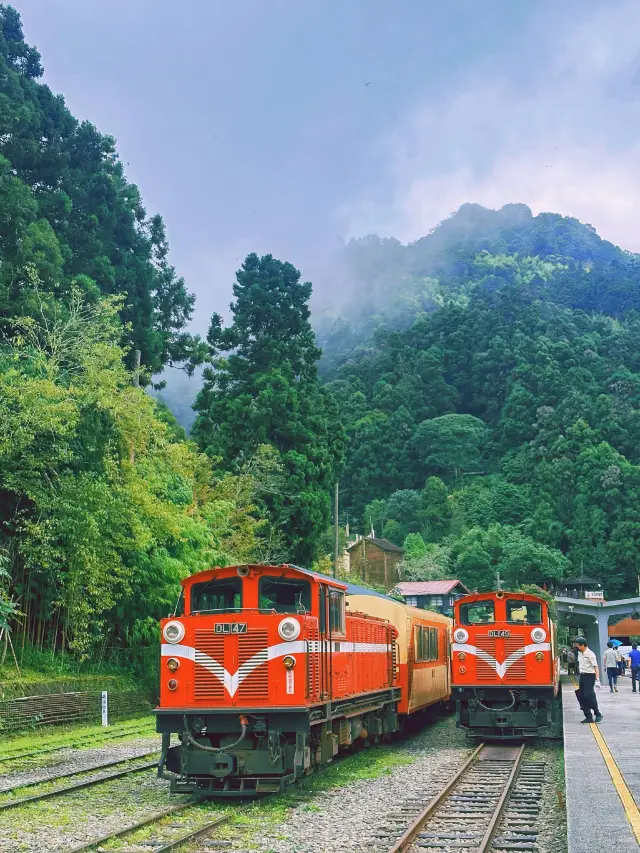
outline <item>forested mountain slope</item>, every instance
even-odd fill
[[[345,511],[367,530],[371,524],[399,543],[405,540],[416,577],[453,571],[473,585],[490,582],[499,568],[508,581],[559,581],[562,575],[583,571],[600,579],[611,592],[634,591],[640,566],[640,351],[640,259],[600,239],[591,227],[550,213],[535,217],[520,204],[495,212],[468,205],[424,239],[408,247],[371,239],[354,247],[361,257],[357,268],[370,271],[374,303],[386,291],[389,313],[381,307],[378,328],[363,342],[359,320],[341,322],[327,340],[325,372],[332,391],[338,396],[350,439],[342,484]],[[394,313],[394,303],[428,275],[432,302],[415,304],[403,318]],[[393,252],[398,265],[395,288],[393,266],[377,261],[380,250]],[[376,291],[382,276],[386,287]]]

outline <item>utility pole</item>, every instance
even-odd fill
[[[134,387],[139,387],[140,383],[140,374],[141,356],[141,352],[138,348],[134,352],[134,362],[133,383]]]
[[[334,527],[335,537],[334,556],[333,573],[334,577],[337,576],[337,571],[339,555],[339,524],[338,520],[339,504],[339,484],[336,480],[334,494]]]
[[[497,573],[497,589],[499,592],[502,588],[501,578],[499,569],[498,568],[496,575]]]

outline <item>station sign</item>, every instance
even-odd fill
[[[596,600],[604,600],[604,592],[601,590],[597,590],[595,591],[585,591],[585,599]]]

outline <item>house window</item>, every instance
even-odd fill
[[[430,662],[438,660],[438,634],[437,629],[423,626],[416,626],[415,631],[415,658],[416,662]]]
[[[406,599],[406,604],[409,606],[417,607],[417,603],[418,601],[417,596],[407,596]]]
[[[435,607],[442,607],[443,605],[443,597],[441,596],[432,596],[432,606]]]

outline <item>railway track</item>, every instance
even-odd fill
[[[0,791],[0,812],[5,810],[55,797],[67,793],[84,789],[110,780],[119,778],[153,768],[157,766],[157,759],[153,761],[135,765],[115,772],[101,775],[95,778],[82,779],[74,783],[50,790],[23,797],[12,798],[5,800],[5,796],[34,787],[54,783],[59,780],[92,773],[152,755],[157,755],[158,751],[154,750],[131,757],[109,762],[43,779],[13,786]]]
[[[105,742],[137,734],[148,730],[149,725],[139,726],[139,725],[121,731],[117,733],[111,733],[103,735],[88,735],[61,745],[53,746],[45,746],[39,749],[26,752],[0,755],[0,763],[4,763],[47,754],[54,752],[80,747],[87,745],[99,745]],[[150,732],[151,736],[155,732]]]
[[[207,837],[214,831],[230,821],[231,813],[225,814],[208,821],[203,821],[201,813],[190,816],[185,816],[177,822],[161,823],[166,819],[197,805],[191,801],[165,810],[76,847],[70,849],[67,853],[87,853],[108,843],[110,853],[118,853],[119,848],[113,846],[113,842],[156,823],[154,838],[132,842],[140,846],[146,846],[153,849],[154,853],[167,853],[187,842]]]
[[[444,850],[473,853],[535,853],[537,834],[535,822],[539,809],[544,781],[544,764],[540,762],[523,762],[524,746],[488,746],[482,742],[465,763],[434,798],[427,803],[409,799],[400,811],[388,816],[386,829],[378,833],[379,840],[376,849],[392,853],[440,853]]]

